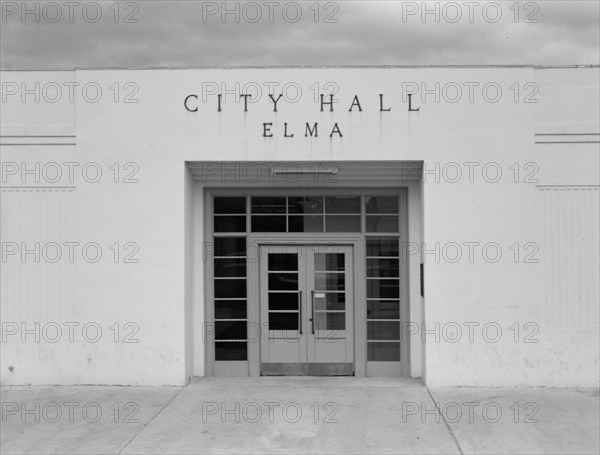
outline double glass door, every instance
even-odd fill
[[[353,350],[353,287],[352,246],[311,244],[307,245],[261,245],[259,258],[260,264],[261,369],[262,375],[352,375],[354,371]]]

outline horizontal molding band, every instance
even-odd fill
[[[76,138],[76,135],[0,135],[0,139],[5,138]]]
[[[600,136],[600,133],[535,133],[535,136]]]
[[[585,190],[600,191],[600,185],[536,185],[535,187],[540,190]]]
[[[74,143],[54,143],[50,142],[44,143],[4,143],[0,142],[0,145],[7,146],[75,146],[78,144]]]
[[[596,144],[600,143],[600,133],[583,132],[579,133],[574,132],[556,133],[535,133],[535,144]]]
[[[75,186],[0,186],[0,190],[4,192],[37,192],[68,191],[72,191],[78,188]]]
[[[535,144],[600,144],[600,141],[535,141]]]
[[[76,146],[76,135],[58,134],[54,134],[42,135],[38,134],[24,135],[0,135],[0,145],[5,146]]]

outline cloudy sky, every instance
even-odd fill
[[[258,1],[254,2],[156,1],[85,1],[27,2],[2,0],[1,43],[0,66],[4,69],[66,69],[76,67],[125,67],[287,65],[433,65],[456,64],[532,64],[547,65],[598,64],[600,60],[600,4],[599,0],[571,1],[426,2],[382,1]]]

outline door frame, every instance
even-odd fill
[[[194,256],[194,298],[198,303],[194,308],[194,328],[193,333],[194,347],[194,368],[197,376],[256,376],[260,375],[259,352],[251,345],[256,344],[249,341],[248,359],[244,361],[214,362],[214,342],[211,338],[211,325],[214,321],[214,310],[211,299],[213,287],[213,264],[207,257],[205,246],[211,244],[213,232],[212,220],[213,204],[212,198],[216,196],[256,196],[273,194],[294,195],[300,193],[310,195],[397,195],[399,191],[406,191],[406,204],[402,209],[407,217],[407,222],[400,235],[409,242],[421,242],[423,238],[422,213],[422,190],[419,181],[412,181],[392,187],[374,188],[369,186],[353,188],[310,188],[221,187],[209,186],[196,181],[194,188],[195,209],[194,214],[194,242],[193,246]],[[245,237],[281,243],[297,241],[312,243],[332,243],[335,239],[354,246],[353,255],[357,279],[355,285],[355,344],[355,377],[365,377],[369,367],[369,376],[399,376],[425,379],[425,344],[416,338],[408,340],[406,362],[401,362],[399,375],[397,365],[387,365],[392,362],[367,362],[366,331],[366,317],[357,317],[363,310],[366,315],[366,278],[360,261],[366,250],[366,243],[362,233],[337,233],[330,239],[323,239],[323,233],[272,234],[250,233]],[[420,292],[419,271],[420,257],[411,254],[406,262],[400,261],[405,270],[408,311],[406,322],[420,326],[424,318],[424,299]],[[260,321],[258,315],[249,306],[248,323]],[[258,272],[249,267],[247,279],[258,280]]]
[[[260,251],[261,246],[294,246],[321,245],[348,246],[352,247],[353,275],[352,291],[353,295],[353,309],[352,313],[353,327],[353,350],[354,376],[362,377],[366,376],[366,318],[360,323],[358,314],[366,314],[366,281],[359,278],[360,271],[357,266],[363,240],[361,235],[351,234],[340,234],[333,238],[328,238],[322,233],[290,234],[271,234],[251,233],[247,238],[247,244],[256,246],[256,251]],[[260,302],[260,256],[254,260],[248,261],[248,301]],[[248,342],[248,354],[249,376],[256,377],[261,376],[261,341],[260,336],[258,342]],[[261,328],[261,336],[263,336],[260,315],[260,305],[248,306],[248,322],[253,321]],[[363,344],[364,348],[359,351],[358,346]],[[365,340],[364,344],[356,341],[360,339]],[[364,338],[359,338],[359,329]]]

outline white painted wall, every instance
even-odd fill
[[[52,103],[11,95],[2,104],[2,144],[34,140],[13,135],[76,135],[76,146],[44,145],[2,145],[2,162],[97,162],[104,171],[100,184],[77,179],[66,192],[2,191],[2,242],[67,241],[96,242],[103,246],[104,258],[96,263],[21,264],[13,255],[2,264],[2,322],[95,322],[105,330],[97,343],[84,342],[77,331],[75,343],[22,342],[18,335],[7,335],[0,366],[3,384],[183,384],[190,374],[202,372],[202,347],[198,345],[202,298],[197,286],[201,270],[190,270],[194,250],[190,220],[202,218],[192,210],[193,189],[184,161],[249,161],[424,160],[426,172],[423,188],[423,229],[426,248],[455,243],[474,242],[500,244],[504,256],[496,263],[485,262],[478,247],[474,262],[426,258],[425,320],[429,329],[450,324],[437,343],[433,334],[426,337],[424,366],[428,385],[511,386],[515,385],[598,386],[598,279],[597,246],[590,237],[598,233],[598,207],[592,204],[598,192],[598,144],[573,143],[599,136],[561,136],[565,144],[535,144],[549,138],[535,133],[599,133],[598,68],[536,69],[528,67],[416,68],[293,68],[141,70],[80,70],[73,72],[2,72],[3,89],[21,84],[77,82],[77,101]],[[578,233],[569,244],[552,242],[542,228],[552,216],[540,212],[553,185],[592,185],[586,190],[573,190],[572,197],[581,209],[568,217],[579,220],[563,228]],[[446,98],[453,97],[456,84],[464,88],[462,99],[456,103],[415,95],[412,104],[422,110],[409,113],[402,97],[403,83],[447,86]],[[235,88],[237,83],[256,95],[255,85],[261,87],[263,97],[243,112],[243,101],[228,97],[219,114],[215,95],[202,102],[203,88]],[[138,264],[114,263],[109,246],[115,242],[139,244]],[[496,323],[504,331],[498,343],[484,341],[480,325],[471,344],[464,323]],[[109,167],[113,163],[137,163],[139,183],[114,183]],[[109,326],[115,322],[137,324],[139,343],[115,343]],[[511,244],[539,243],[538,264],[522,263],[513,262]],[[277,83],[276,96],[286,83],[290,98],[298,86],[303,93],[296,103],[280,101],[274,114],[266,86]],[[458,182],[434,178],[435,164],[460,163],[464,174]],[[320,112],[314,98],[317,86],[324,94],[336,88],[335,112]],[[553,264],[551,281],[560,280],[572,292],[547,300],[548,266]],[[498,163],[504,175],[496,184],[485,181],[480,170],[488,162]],[[483,100],[481,86],[498,83],[504,93],[496,103]],[[537,324],[539,343],[523,343],[528,321]],[[189,94],[199,95],[198,113],[186,112],[182,101]],[[561,273],[560,264],[565,248],[574,253],[567,255],[578,274]],[[526,162],[538,164],[537,183],[524,183]],[[304,123],[319,121],[319,138],[304,138]],[[43,185],[9,175],[2,186]],[[99,86],[103,94],[97,102],[85,101],[80,88],[88,86],[88,100]],[[454,323],[464,328],[460,342],[448,343]],[[263,122],[273,122],[274,138],[262,138]],[[355,94],[359,97],[364,112],[347,112]],[[379,94],[384,94],[390,112],[379,112]],[[572,308],[577,316],[572,321],[562,321],[560,315]],[[471,184],[465,162],[478,163]],[[336,121],[344,138],[327,136]],[[515,161],[522,169],[517,184],[510,167]],[[521,102],[536,89],[539,103]],[[122,102],[136,88],[138,103]],[[295,137],[282,138],[284,121]],[[521,328],[518,343],[513,340],[515,323]],[[474,86],[474,101],[469,102],[468,85]],[[576,242],[585,242],[586,248],[574,249]]]

